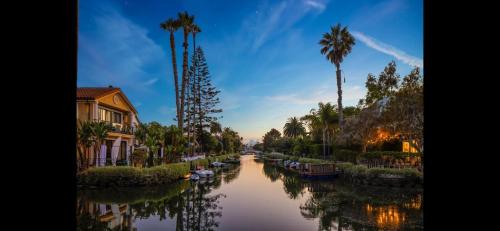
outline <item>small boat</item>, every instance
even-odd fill
[[[225,159],[227,160],[223,160],[222,162],[228,164],[240,164],[240,160],[238,159]]]
[[[219,162],[216,161],[216,162],[211,163],[211,166],[216,167],[222,167],[226,164],[225,163]]]
[[[198,175],[198,176],[202,178],[211,177],[214,175],[214,172],[210,170],[198,170],[194,172]]]
[[[206,175],[208,176],[206,177],[210,177],[214,176],[214,172],[211,170],[204,170]]]
[[[190,176],[190,180],[196,181],[200,179],[199,175],[195,174],[193,174]]]
[[[197,170],[195,171],[196,175],[197,175],[202,178],[203,178],[207,177],[207,173],[206,175],[205,170]]]

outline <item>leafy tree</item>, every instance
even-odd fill
[[[367,80],[365,83],[367,90],[366,97],[359,102],[360,106],[369,106],[385,97],[392,97],[397,91],[400,77],[396,72],[396,65],[394,61],[391,61],[384,69],[379,75],[378,78],[371,74],[372,73],[368,74]]]
[[[279,140],[281,137],[281,133],[277,130],[273,128],[274,129],[272,129],[264,135],[263,140],[263,146],[265,151],[269,151],[270,150],[275,151],[278,145],[277,145]]]

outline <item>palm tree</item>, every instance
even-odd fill
[[[180,113],[180,118],[177,119],[180,121],[179,128],[183,130],[183,125],[185,96],[185,90],[187,81],[188,71],[188,36],[191,31],[194,20],[194,16],[190,16],[187,12],[182,12],[184,13],[178,13],[178,20],[183,28],[183,32],[184,38],[183,46],[184,50],[183,55],[183,67],[181,87],[180,110],[179,115]]]
[[[341,129],[343,122],[342,93],[341,84],[341,75],[340,64],[345,56],[346,56],[351,52],[352,48],[355,44],[354,38],[349,32],[346,27],[341,28],[341,26],[339,23],[335,26],[331,27],[331,33],[324,33],[322,38],[319,43],[322,47],[321,50],[321,54],[326,55],[327,60],[334,64],[336,68],[336,72],[338,93],[338,106],[339,122]]]
[[[159,24],[161,28],[169,32],[170,32],[170,46],[172,54],[172,61],[174,77],[175,92],[176,102],[177,118],[179,128],[182,124],[182,123],[180,119],[180,113],[181,113],[179,105],[179,95],[178,76],[176,58],[175,46],[174,37],[174,33],[180,26],[180,22],[171,18],[170,18],[163,23]]]
[[[112,129],[111,125],[104,121],[100,121],[98,122],[93,122],[93,131],[95,138],[95,156],[97,161],[97,159],[99,154],[101,150],[101,147],[104,143],[109,131]]]
[[[305,134],[305,129],[302,122],[298,119],[295,117],[290,117],[287,122],[284,126],[284,130],[283,131],[285,136],[295,138],[301,136]]]
[[[193,126],[192,125],[191,120],[192,115],[194,117],[195,113],[191,114],[190,103],[190,99],[189,101],[190,95],[190,91],[187,91],[187,99],[188,97],[187,104],[187,108],[188,113],[187,117],[188,117],[187,123],[188,123],[187,127],[188,131],[188,141],[191,142],[191,134]],[[197,25],[196,24],[192,24],[191,31],[193,38],[193,57],[192,64],[194,67],[197,63],[194,58],[196,54],[196,44],[195,42],[197,33],[201,32],[201,28]],[[190,80],[188,80],[188,84],[186,85],[190,86]],[[196,139],[194,136],[194,130],[193,132],[193,137],[194,141]],[[193,119],[193,123],[194,125],[195,118],[192,118]],[[194,88],[195,86],[193,83],[192,87]],[[194,68],[192,69],[197,70],[195,66]],[[193,76],[195,76],[194,74],[193,72]]]
[[[337,124],[339,120],[337,115],[335,112],[336,106],[329,103],[323,104],[325,103],[319,103],[318,106],[319,106],[318,115],[320,120],[323,125],[323,144],[324,158],[326,158],[325,144],[325,140],[329,145],[330,143],[330,134],[333,133],[334,128],[335,124]]]
[[[83,170],[89,166],[88,159],[89,161],[89,153],[90,149],[94,143],[94,139],[93,134],[91,123],[90,121],[83,121],[79,120],[79,123],[77,129],[77,139],[78,149],[77,149],[79,154],[80,160],[79,170]]]

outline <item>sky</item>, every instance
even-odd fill
[[[195,15],[195,22],[203,31],[196,36],[196,45],[203,48],[214,86],[220,90],[221,123],[223,127],[231,127],[243,137],[245,142],[258,142],[269,129],[276,128],[281,132],[287,118],[306,114],[320,102],[337,102],[337,92],[334,66],[320,52],[319,41],[332,25],[339,23],[348,27],[356,42],[351,52],[341,64],[342,73],[345,78],[343,85],[343,106],[354,106],[366,95],[365,83],[368,73],[378,75],[390,61],[395,61],[401,78],[416,66],[423,68],[423,2],[419,0],[354,1],[316,0],[253,1],[191,0],[168,1],[160,0],[126,1],[102,0],[79,0],[78,74],[77,87],[120,87],[138,111],[140,122],[157,121],[164,125],[175,124],[175,96],[169,34],[160,28],[160,23],[182,11]],[[182,31],[178,30],[175,35],[177,63],[180,78],[182,73]],[[189,52],[191,56],[192,46],[190,37]]]

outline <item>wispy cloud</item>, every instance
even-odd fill
[[[398,49],[394,47],[379,41],[362,33],[357,31],[353,31],[352,33],[354,37],[362,42],[369,47],[376,50],[386,54],[390,55],[403,62],[411,66],[422,67],[423,67],[423,60],[417,57],[412,56],[405,53],[405,52]]]
[[[320,102],[331,102],[335,104],[338,98],[336,89],[321,87],[310,91],[299,93],[289,94],[285,94],[269,96],[266,98],[269,100],[292,104],[301,105],[307,105],[316,104]],[[356,103],[359,99],[363,98],[365,94],[365,90],[360,86],[353,86],[349,87],[345,87],[343,97],[343,102],[348,102],[352,105]]]
[[[326,4],[322,2],[310,0],[306,0],[308,1],[305,1],[305,4],[309,6],[313,7],[321,11],[322,11],[326,8]]]
[[[82,20],[86,20],[85,23],[86,27],[81,29],[79,35],[79,59],[78,78],[86,80],[85,84],[100,85],[106,85],[110,84],[119,86],[131,90],[143,92],[150,91],[149,87],[159,79],[154,76],[159,75],[167,67],[156,57],[162,57],[165,55],[160,46],[148,36],[148,30],[125,17],[121,12],[119,6],[104,3],[96,6],[94,10],[86,12],[87,15],[82,16]],[[153,73],[149,70],[155,70]]]
[[[143,85],[148,86],[153,84],[158,81],[158,78],[155,78],[151,79],[143,83]]]
[[[288,30],[306,15],[314,11],[317,13],[321,13],[326,7],[327,1],[311,0],[304,1],[300,0],[288,0],[269,6],[265,5],[261,6],[259,10],[256,11],[256,14],[248,18],[243,24],[243,32],[247,38],[252,40],[251,47],[252,51],[256,51],[270,39],[277,35],[281,35]]]

